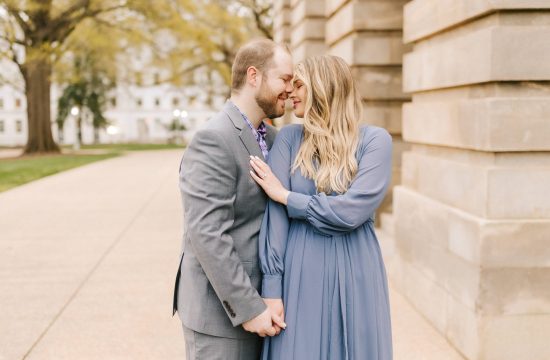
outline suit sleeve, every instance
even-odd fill
[[[339,235],[352,231],[366,222],[374,213],[382,201],[390,182],[392,165],[391,166],[392,143],[391,137],[385,130],[378,128],[376,132],[363,148],[358,167],[358,172],[347,192],[341,195],[328,195],[321,193],[312,196],[295,192],[289,193],[287,208],[289,217],[307,221],[320,232],[330,235]]]
[[[266,309],[266,305],[252,284],[248,275],[244,269],[235,248],[233,238],[227,233],[234,221],[233,205],[236,197],[237,177],[237,167],[230,151],[222,135],[213,131],[201,130],[194,137],[184,155],[180,170],[180,188],[183,200],[189,240],[195,254],[232,324],[236,326],[259,315]]]

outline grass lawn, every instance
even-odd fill
[[[5,191],[9,189],[49,175],[97,161],[114,157],[121,154],[114,151],[105,154],[97,155],[57,155],[35,156],[27,156],[16,158],[4,159],[0,159],[0,192]]]
[[[110,158],[117,156],[126,151],[162,150],[173,149],[184,149],[182,145],[168,144],[143,144],[131,143],[129,144],[110,144],[84,145],[80,148],[84,151],[89,150],[99,150],[99,154],[72,154],[56,155],[34,156],[25,156],[14,158],[0,159],[0,192],[5,191],[9,189],[41,178],[50,175],[93,162]],[[62,146],[62,148],[70,152],[72,145]]]

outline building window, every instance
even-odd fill
[[[136,105],[139,107],[142,107],[143,103],[142,99],[140,98],[139,97],[136,101]]]
[[[154,73],[154,84],[157,85],[160,83],[160,75],[157,71],[157,73]]]
[[[4,120],[0,120],[0,133],[4,133],[5,129],[5,125]]]
[[[158,107],[160,106],[160,99],[159,98],[155,98],[155,106]]]
[[[179,106],[179,104],[180,102],[178,98],[173,98],[172,101],[173,106],[175,107]]]
[[[20,98],[16,98],[15,101],[15,107],[17,108],[21,108],[21,100]]]
[[[22,131],[22,121],[20,120],[16,120],[16,131],[17,133],[21,133]]]
[[[117,99],[114,97],[110,99],[111,106],[114,108],[117,106]]]
[[[1,97],[0,99],[0,108],[1,110],[4,106],[4,101]]]

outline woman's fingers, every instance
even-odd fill
[[[255,164],[262,172],[267,173],[270,169],[268,165],[258,157],[256,156],[252,156],[251,154],[250,159],[251,157],[251,163]]]
[[[253,170],[253,171],[251,170],[254,174],[255,175],[259,178],[263,180],[266,176],[266,174],[257,166],[251,162],[251,166]]]
[[[263,179],[258,176],[254,171],[250,170],[250,174],[253,179],[261,186],[262,186],[262,181]]]

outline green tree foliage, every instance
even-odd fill
[[[52,81],[67,83],[66,74],[75,74],[69,69],[75,65],[74,58],[82,58],[82,53],[99,52],[102,56],[100,62],[102,69],[98,74],[113,71],[119,82],[121,65],[131,53],[130,49],[139,49],[144,46],[153,49],[153,56],[150,66],[169,70],[167,75],[158,81],[181,85],[198,82],[205,86],[205,90],[215,92],[220,86],[211,86],[213,76],[218,76],[229,85],[231,63],[239,46],[251,37],[271,37],[270,1],[266,0],[158,0],[154,2],[143,0],[0,0],[0,56],[8,59],[17,65],[24,84],[27,101],[28,139],[25,149],[26,153],[60,151],[52,138],[50,112],[50,88]],[[204,75],[198,80],[196,74],[200,68]]]
[[[114,79],[109,76],[102,67],[98,66],[97,54],[86,54],[74,59],[73,73],[72,76],[66,84],[61,95],[58,100],[58,108],[56,121],[61,135],[63,127],[72,107],[75,106],[80,109],[78,120],[78,129],[79,143],[82,143],[81,131],[82,121],[82,114],[86,112],[91,115],[94,132],[94,141],[99,142],[99,129],[103,128],[109,123],[103,114],[107,103],[107,94],[115,85]]]

